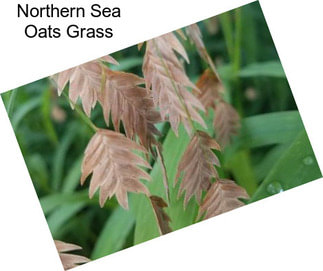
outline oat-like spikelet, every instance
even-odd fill
[[[119,131],[120,121],[122,121],[127,137],[134,140],[136,134],[137,135],[142,145],[147,149],[152,151],[152,146],[158,144],[154,136],[160,134],[156,127],[153,125],[161,121],[159,112],[155,110],[153,101],[150,93],[144,88],[137,85],[144,83],[144,79],[141,78],[134,74],[106,69],[105,71],[106,79],[106,85],[99,99],[103,109],[105,121],[109,125],[110,114],[111,116],[115,131]]]
[[[216,105],[214,113],[213,126],[215,127],[216,133],[216,137],[221,146],[225,146],[229,143],[232,136],[237,134],[240,127],[240,118],[236,110],[229,104],[223,101],[221,101]]]
[[[82,249],[81,247],[73,244],[66,243],[61,241],[55,240],[55,244],[56,248],[59,253],[60,258],[64,268],[64,270],[67,270],[77,266],[81,264],[86,263],[90,261],[89,259],[83,256],[67,253],[65,252],[69,252]]]
[[[178,131],[178,125],[182,122],[189,133],[190,133],[192,128],[190,124],[190,119],[196,121],[205,127],[204,121],[197,110],[205,110],[203,106],[200,102],[188,89],[189,88],[196,89],[196,87],[190,80],[186,74],[182,64],[175,53],[176,52],[184,58],[188,63],[188,58],[185,49],[177,38],[174,33],[169,33],[146,42],[146,49],[143,66],[143,72],[147,88],[152,90],[154,103],[159,109],[163,120],[169,119],[172,128],[177,135]]]
[[[89,191],[89,196],[92,197],[98,188],[100,191],[100,205],[103,206],[108,198],[110,198],[115,194],[119,203],[123,208],[128,209],[128,192],[140,192],[149,195],[149,192],[145,185],[140,182],[140,178],[150,180],[150,175],[137,166],[140,165],[150,169],[150,164],[130,150],[135,150],[145,152],[145,148],[127,138],[122,134],[109,130],[99,129],[90,141],[86,149],[82,165],[82,169],[81,184],[83,184],[88,176],[92,173]]]
[[[101,61],[105,61],[112,64],[119,64],[110,56],[106,56],[97,60],[91,61],[75,67],[66,70],[59,73],[54,77],[57,85],[58,95],[62,95],[61,94],[68,82],[69,82],[69,97],[70,101],[74,104],[76,103],[78,98],[80,97],[84,111],[89,117],[91,113],[91,110],[96,104],[99,98],[102,87],[103,79],[103,66]]]
[[[201,206],[200,206],[198,218],[201,218],[202,214],[206,214],[204,219],[206,219],[220,214],[234,209],[244,205],[245,204],[238,199],[250,199],[245,189],[239,186],[231,180],[224,179],[220,179],[213,183],[209,189]]]
[[[201,194],[203,190],[207,190],[211,184],[211,178],[218,178],[218,173],[214,165],[220,167],[220,163],[218,157],[213,153],[212,149],[220,150],[220,147],[216,140],[212,138],[206,133],[198,130],[192,138],[183,155],[180,161],[177,172],[175,183],[177,183],[181,177],[181,173],[183,173],[183,178],[182,178],[179,190],[179,195],[185,192],[184,205],[186,206],[191,197],[194,195],[199,203],[201,199]]]
[[[198,92],[195,91],[194,93],[198,98],[206,109],[206,110],[210,108],[215,109],[217,101],[221,100],[224,92],[224,89],[222,84],[218,76],[213,72],[209,69],[206,69],[200,77],[197,82],[196,85],[200,91]]]
[[[207,50],[202,39],[202,34],[200,30],[198,25],[196,23],[186,27],[186,32],[191,42],[194,43],[201,58],[205,60],[208,64],[214,73],[217,75],[217,72],[214,63]]]
[[[214,110],[214,114],[213,125],[215,129],[216,133],[216,138],[222,147],[229,143],[232,136],[238,133],[240,125],[240,118],[238,112],[228,103],[224,101],[222,97],[224,93],[224,89],[222,84],[220,80],[217,75],[212,72],[211,70],[207,69],[198,80],[197,85],[200,91],[199,93],[194,93],[199,99],[206,109],[212,108]]]

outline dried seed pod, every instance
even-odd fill
[[[178,126],[181,121],[184,124],[188,132],[191,133],[190,118],[205,127],[204,121],[198,112],[198,110],[206,111],[200,101],[186,88],[198,89],[190,80],[186,74],[182,65],[175,53],[175,51],[183,57],[188,63],[188,58],[185,49],[173,33],[169,33],[157,38],[147,41],[143,67],[143,72],[147,88],[152,90],[153,98],[155,105],[159,108],[163,121],[168,117],[172,128],[177,135],[178,131]]]
[[[212,108],[214,110],[214,114],[213,125],[216,131],[216,139],[221,145],[223,147],[230,142],[231,137],[236,134],[237,134],[240,127],[240,118],[238,112],[231,105],[224,101],[222,97],[224,92],[223,86],[219,79],[217,75],[212,72],[211,70],[207,69],[198,80],[197,85],[200,90],[200,93],[194,93],[199,99],[206,109]]]
[[[216,169],[213,165],[220,166],[219,158],[213,153],[212,149],[220,150],[220,147],[216,140],[212,138],[206,133],[198,130],[192,138],[183,155],[180,161],[177,172],[175,183],[179,181],[181,173],[183,172],[183,176],[180,187],[179,192],[179,196],[186,191],[184,201],[184,205],[186,206],[191,197],[194,195],[199,203],[200,202],[201,196],[202,190],[207,190],[211,183],[211,178],[217,178],[218,174]]]
[[[210,69],[206,69],[200,77],[196,84],[196,85],[200,91],[198,92],[195,91],[194,93],[199,99],[203,105],[206,109],[206,110],[210,108],[215,109],[217,101],[221,100],[223,98],[221,98],[224,92],[224,89],[222,84],[218,76],[211,71]]]
[[[103,74],[103,67],[100,62],[101,60],[106,61],[113,64],[119,64],[110,56],[106,56],[100,59],[88,62],[61,72],[53,77],[57,85],[58,95],[62,95],[61,94],[68,82],[69,82],[69,97],[70,101],[74,104],[76,103],[78,98],[80,97],[84,111],[89,117],[91,113],[91,110],[96,104],[99,98],[102,86]]]
[[[229,104],[223,101],[221,101],[216,105],[214,113],[213,125],[214,125],[216,132],[216,137],[218,141],[221,145],[223,147],[230,142],[231,136],[235,135],[237,134],[240,127],[240,118],[236,110]]]
[[[205,212],[206,214],[205,219],[212,217],[231,210],[239,207],[245,204],[238,199],[250,199],[245,189],[239,186],[231,180],[224,179],[220,179],[213,183],[209,189],[201,206],[200,206],[198,218],[200,218]]]
[[[186,32],[189,38],[193,44],[195,44],[196,47],[198,52],[202,59],[204,59],[208,64],[211,69],[212,69],[213,73],[217,75],[217,72],[214,63],[212,59],[208,53],[206,48],[202,39],[202,34],[200,30],[198,25],[196,23],[186,27]]]
[[[119,203],[123,208],[128,209],[128,199],[127,192],[140,192],[149,195],[149,192],[145,185],[138,180],[142,178],[150,181],[150,175],[137,166],[140,165],[150,169],[150,164],[130,150],[135,150],[145,152],[146,150],[141,146],[127,138],[122,134],[108,130],[99,129],[89,142],[86,149],[82,165],[82,169],[81,184],[83,184],[88,176],[93,173],[90,184],[89,192],[89,196],[92,197],[98,188],[100,191],[100,203],[101,207],[104,205],[107,199],[115,195]]]
[[[64,270],[67,270],[75,267],[79,265],[80,264],[86,263],[90,261],[89,259],[83,256],[67,253],[65,252],[69,252],[82,249],[81,247],[73,244],[67,243],[61,241],[55,240],[55,244],[56,248],[59,253],[60,258],[64,268]]]
[[[161,121],[159,112],[155,110],[152,98],[145,88],[138,86],[140,84],[144,83],[144,79],[141,78],[132,73],[128,73],[106,69],[106,85],[100,97],[100,102],[102,106],[106,123],[109,125],[110,114],[111,116],[115,131],[119,131],[120,121],[122,121],[127,137],[133,140],[136,134],[139,138],[140,142],[146,149],[150,149],[152,152],[152,146],[157,144],[154,136],[160,134],[154,125],[155,124]]]

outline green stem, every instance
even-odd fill
[[[242,118],[244,111],[243,113],[242,99],[241,90],[240,92],[241,86],[240,79],[238,74],[241,66],[241,52],[242,30],[242,23],[241,12],[241,8],[237,8],[234,13],[235,17],[235,38],[233,50],[233,60],[232,58],[233,68],[234,80],[233,84],[235,89],[235,104],[240,115]]]
[[[160,149],[161,148],[158,144],[156,147],[157,153],[158,156],[161,164],[161,168],[163,177],[163,181],[164,185],[166,198],[168,205],[170,205],[170,199],[169,194],[170,196],[169,187],[169,182],[166,170],[166,168],[163,156]]]
[[[235,41],[233,51],[233,69],[236,77],[239,71],[241,63],[241,51],[242,31],[242,30],[241,9],[239,8],[235,10]],[[237,76],[237,80],[239,80],[238,78]]]
[[[234,44],[232,32],[232,24],[229,11],[219,16],[220,22],[224,37],[227,47],[228,55],[230,60],[234,59],[233,58],[233,52]]]
[[[231,67],[233,76],[232,77],[232,89],[235,89],[234,104],[238,111],[241,117],[243,114],[243,109],[241,101],[242,97],[240,90],[239,92],[240,86],[240,81],[238,75],[240,69],[241,63],[241,49],[242,31],[242,27],[241,8],[239,8],[234,11],[235,21],[235,31],[233,31],[233,25],[230,17],[230,13],[227,13],[220,15],[220,21],[227,47],[229,58],[230,63],[232,63]]]
[[[66,98],[68,102],[72,104],[75,109],[75,110],[83,121],[95,132],[97,132],[98,128],[95,125],[88,117],[79,107],[79,106],[71,101],[66,93],[63,92],[64,97]]]

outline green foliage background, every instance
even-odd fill
[[[242,118],[242,126],[239,134],[220,156],[222,167],[219,172],[224,177],[231,178],[246,189],[251,198],[250,202],[261,199],[321,177],[321,173],[318,166],[272,40],[258,2],[251,4],[217,16],[216,24],[212,18],[199,23],[205,44],[218,69],[227,91],[226,100],[235,106]],[[126,211],[119,207],[115,199],[109,200],[103,208],[99,207],[98,198],[89,199],[87,185],[80,187],[79,183],[81,162],[84,150],[92,134],[91,130],[71,107],[63,96],[58,98],[48,77],[1,95],[5,104],[34,185],[54,239],[58,239],[83,246],[83,254],[94,259],[158,236],[157,226],[149,202],[144,195],[130,194],[130,211]],[[189,137],[181,126],[178,139],[166,123],[158,126],[163,134],[162,139],[166,166],[169,180],[173,182],[179,160],[189,141]],[[167,212],[172,219],[171,228],[175,230],[194,223],[197,212],[196,200],[192,200],[184,211],[182,199],[177,200],[177,187],[171,186],[171,201]],[[113,54],[120,63],[117,69],[142,75],[141,67],[144,51],[139,50],[134,46]],[[191,63],[185,67],[188,74],[194,83],[207,66],[200,58],[194,46],[186,40],[185,44]],[[157,161],[151,170],[152,182],[146,184],[152,193],[164,197],[161,168]],[[105,127],[100,105],[93,111],[91,119],[98,127]],[[52,116],[54,107],[59,107],[65,117],[60,121]],[[214,134],[212,123],[212,111],[205,117],[208,124],[208,133]]]

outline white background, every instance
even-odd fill
[[[322,270],[323,224],[323,181],[319,180],[288,191],[198,224],[189,227],[90,263],[73,270],[241,270]],[[144,40],[220,13],[251,1],[241,0],[185,1],[149,1],[137,0],[109,1],[109,6],[120,6],[122,10],[122,19],[109,20],[108,27],[114,28],[115,38],[107,40],[73,40],[69,39],[47,40],[30,40],[24,37],[23,28],[25,23],[34,22],[16,18],[16,0],[1,1],[0,7],[1,29],[1,70],[0,91],[4,91],[35,80],[100,56],[116,51]],[[0,101],[0,178],[1,186],[0,207],[0,270],[63,270],[57,254],[48,228],[3,105]],[[260,2],[309,136],[319,164],[323,168],[322,90],[323,54],[321,0],[261,0]],[[44,25],[53,24],[63,27],[71,22],[67,19],[56,21],[52,19],[44,19],[36,21]],[[107,22],[97,19],[92,22],[88,19],[77,21],[81,24],[102,26]],[[72,5],[83,3],[85,7],[90,1],[57,1],[50,2]],[[45,1],[27,1],[38,4]],[[94,3],[103,3],[107,1],[98,0]]]

